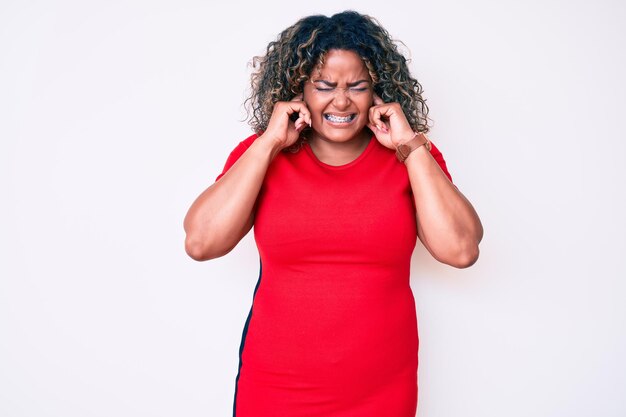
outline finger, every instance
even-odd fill
[[[310,126],[309,122],[304,118],[302,117],[298,117],[294,120],[294,124],[296,128],[299,128],[300,126],[304,127],[306,126]]]
[[[370,130],[376,134],[376,133],[381,132],[375,124],[369,123],[368,122],[367,126]]]
[[[382,119],[382,115],[379,107],[372,107],[370,110],[370,116],[369,114],[370,123],[376,126],[377,129],[382,132],[386,132],[386,126],[383,121]]]
[[[375,93],[374,92],[373,99],[374,105],[377,105],[384,104],[384,101]]]
[[[311,116],[309,111],[305,104],[304,106],[299,109],[299,117],[303,122],[303,123],[308,125],[311,126]]]
[[[294,121],[294,122],[300,117],[301,105],[299,105],[303,102],[295,101],[291,101],[286,103],[285,110],[286,112],[289,116],[290,120]]]
[[[294,113],[297,112],[299,117],[307,124],[311,127],[312,125],[311,114],[309,110],[304,101],[293,101],[289,104]],[[299,96],[302,97],[301,93]]]
[[[299,132],[303,130],[305,130],[303,129],[309,126],[308,122],[303,118],[301,117],[296,121],[295,126],[297,131]]]

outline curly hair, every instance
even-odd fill
[[[417,132],[428,133],[428,107],[422,97],[423,88],[415,78],[411,77],[405,56],[401,53],[387,31],[373,17],[348,10],[329,17],[322,15],[314,15],[303,18],[280,33],[275,41],[269,42],[265,55],[253,57],[251,64],[254,70],[251,77],[251,94],[245,101],[248,123],[258,135],[267,128],[275,103],[279,101],[288,101],[302,92],[311,72],[318,66],[323,65],[326,53],[334,49],[355,51],[362,59],[367,68],[374,85],[374,92],[380,96],[384,102],[396,102],[400,104],[411,127]],[[307,127],[297,142],[288,149],[296,152],[305,140]]]

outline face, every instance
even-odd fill
[[[368,122],[368,112],[373,103],[373,90],[372,81],[366,66],[358,54],[352,51],[340,50],[331,50],[326,54],[324,66],[314,69],[305,83],[303,94],[303,99],[311,112],[312,128],[311,139],[333,142],[346,142],[370,134],[365,128]]]

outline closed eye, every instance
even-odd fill
[[[366,87],[364,88],[357,88],[353,87],[348,89],[351,91],[362,92],[368,91],[370,89]],[[316,87],[314,88],[318,91],[326,91],[326,92],[335,90],[333,89],[335,88],[326,88]]]

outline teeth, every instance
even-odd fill
[[[354,114],[346,117],[342,117],[329,114],[325,114],[324,116],[327,120],[338,123],[344,123],[349,122],[354,119]]]

